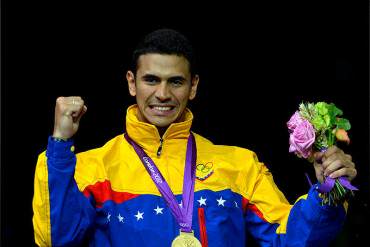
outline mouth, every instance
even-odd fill
[[[175,106],[173,105],[149,105],[150,110],[156,115],[163,116],[169,115],[173,113],[174,112]]]

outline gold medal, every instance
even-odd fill
[[[201,243],[200,242],[194,235],[194,231],[190,232],[191,233],[186,232],[182,232],[180,229],[180,235],[175,238],[172,243],[171,247],[202,247]]]

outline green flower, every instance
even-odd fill
[[[326,128],[327,126],[327,125],[324,118],[321,116],[320,115],[316,115],[312,120],[312,123],[315,129],[318,130],[322,130]]]
[[[323,116],[327,115],[328,113],[328,104],[324,102],[319,102],[315,104],[315,108],[317,113]]]

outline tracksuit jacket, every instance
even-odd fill
[[[33,219],[35,242],[40,246],[77,246],[88,238],[89,245],[98,247],[113,246],[137,246],[170,247],[173,239],[179,235],[179,227],[162,197],[133,148],[125,139],[122,134],[109,141],[102,147],[75,154],[72,140],[64,142],[56,142],[50,136],[46,151],[39,155],[36,168],[33,204],[34,215]],[[340,229],[345,217],[345,210],[343,206],[321,206],[321,199],[314,185],[307,194],[301,197],[291,206],[275,184],[271,174],[264,164],[258,161],[255,153],[247,149],[233,146],[216,145],[194,132],[197,149],[196,174],[192,227],[194,234],[204,246],[245,246],[248,231],[261,246],[327,246]],[[126,119],[126,131],[133,140],[142,147],[155,163],[169,185],[180,206],[182,206],[182,191],[187,142],[193,118],[192,113],[187,108],[184,121],[171,124],[161,138],[155,125],[141,122],[137,119],[137,105],[128,107]]]

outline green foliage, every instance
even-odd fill
[[[313,126],[315,130],[316,137],[315,146],[318,150],[321,150],[335,144],[336,143],[335,132],[338,129],[350,130],[351,126],[348,120],[344,118],[338,117],[343,114],[342,110],[338,108],[332,103],[329,104],[325,102],[319,102],[315,104],[313,103],[301,103],[299,106],[299,112],[301,117],[309,121]]]
[[[346,130],[346,131],[350,129],[351,127],[349,120],[348,120],[344,118],[339,118],[337,119],[336,120],[336,124],[337,128]]]

